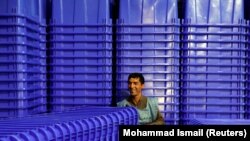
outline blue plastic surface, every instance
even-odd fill
[[[34,56],[38,56],[39,55],[41,57],[45,58],[46,49],[42,46],[38,46],[38,44],[24,43],[7,43],[5,44],[0,44],[0,51],[2,52],[15,53],[13,52],[20,53],[24,53],[29,54]]]
[[[51,91],[51,95],[57,97],[55,96],[61,97],[63,96],[68,97],[77,96],[75,97],[80,96],[87,96],[92,97],[90,96],[97,97],[95,96],[100,96],[104,95],[103,96],[107,95],[110,96],[111,94],[111,88],[88,88],[90,89],[86,88],[53,88]]]
[[[45,105],[46,103],[46,97],[40,97],[42,96],[35,98],[24,99],[20,100],[16,99],[18,100],[0,100],[0,110],[6,109],[4,110],[11,109],[9,110],[18,109],[30,108],[38,105],[41,104]]]
[[[27,18],[25,18],[21,16],[1,16],[0,14],[0,29],[1,33],[5,33],[12,34],[10,33],[14,34],[12,33],[18,34],[22,34],[20,35],[26,34],[26,36],[33,36],[34,39],[34,36],[37,40],[39,36],[39,28],[38,23]]]
[[[195,119],[190,119],[188,122],[189,124],[194,125],[250,125],[250,121],[247,119],[213,119],[197,118],[193,118]]]
[[[36,106],[30,108],[18,109],[0,109],[0,118],[2,119],[6,119],[12,117],[25,117],[29,115],[35,114],[42,113],[47,111],[46,105],[43,103],[39,103],[41,104],[37,104]]]
[[[33,73],[17,72],[16,73],[12,72],[1,72],[0,75],[0,80],[10,81],[11,79],[11,81],[16,80],[16,81],[20,80],[18,81],[24,80],[22,81],[27,80],[35,80],[33,79],[40,80],[45,80],[46,78],[46,74],[38,73],[39,72]]]
[[[33,88],[21,90],[15,90],[17,89],[11,90],[1,90],[0,93],[2,97],[0,99],[5,100],[13,100],[24,99],[24,100],[26,99],[38,97],[45,97],[47,95],[46,91],[47,90],[42,88],[36,87],[38,88]]]
[[[30,81],[28,80],[24,80],[20,81],[22,80],[17,81],[19,80],[16,80],[12,81],[1,81],[0,84],[0,89],[3,90],[18,90],[33,89],[38,87],[39,88],[46,88],[46,81],[44,80],[39,80],[41,81],[37,80]]]
[[[96,80],[111,81],[112,79],[112,74],[110,73],[72,73],[74,72],[70,73],[61,73],[56,72],[52,73],[49,74],[51,74],[50,78],[51,80],[62,81],[64,80],[69,81],[91,81]]]
[[[60,49],[66,48],[67,49],[72,49],[74,48],[75,50],[87,48],[95,48],[93,49],[100,48],[107,48],[109,51],[112,47],[111,42],[95,41],[85,42],[87,41],[71,41],[65,42],[65,43],[61,41],[59,41],[51,43],[51,48]]]
[[[238,21],[238,19],[243,19],[244,17],[244,0],[233,0],[229,1],[217,0],[212,1],[192,0],[188,0],[190,1],[186,1],[185,6],[184,4],[185,10],[184,14],[185,12],[184,18],[191,18],[195,21],[201,23],[233,23]]]
[[[51,57],[51,59],[49,63],[49,64],[54,65],[75,65],[79,66],[81,65],[90,66],[90,67],[94,65],[111,65],[112,63],[112,58],[110,57],[103,57],[95,56],[87,57],[89,56],[81,57],[72,56],[68,57],[69,56],[65,57],[61,56],[59,57]]]
[[[91,50],[83,48],[81,49],[77,49],[74,48],[70,49],[50,49],[50,57],[54,59],[59,58],[63,59],[72,58],[80,59],[81,58],[91,58],[102,59],[110,59],[112,56],[112,51],[113,50],[104,48],[94,49],[92,48]]]
[[[85,0],[65,0],[63,1],[59,0],[55,0],[53,1],[52,2],[52,19],[51,23],[56,24],[89,24],[106,23],[110,18],[109,0],[91,0],[93,1]]]
[[[53,33],[51,39],[50,37],[50,42],[55,43],[75,43],[73,42],[80,43],[101,43],[99,42],[106,43],[111,43],[112,39],[112,36],[111,35],[107,35],[106,36],[103,31],[102,33],[99,33],[100,34],[104,34],[104,35],[98,35],[98,34],[98,33],[95,35],[91,35],[84,33],[81,34],[83,35],[75,34],[69,35],[65,34],[61,35],[53,35]]]
[[[46,65],[46,58],[43,58],[35,56],[22,53],[23,54],[15,53],[10,53],[4,52],[6,53],[0,53],[0,59],[1,59],[0,63],[2,64],[7,62],[15,64],[16,63],[24,63],[36,65],[40,65],[41,67]]]
[[[66,73],[74,73],[72,72],[79,73],[84,73],[82,72],[89,73],[98,73],[102,72],[105,73],[109,73],[113,70],[112,69],[111,65],[96,64],[88,65],[89,66],[83,65],[67,64],[68,65],[63,64],[65,65],[49,64],[52,66],[50,70],[51,72]]]
[[[148,23],[161,24],[166,23],[178,17],[178,13],[177,0],[121,0],[119,4],[119,19],[120,19],[125,23],[133,23],[137,24],[140,23]]]
[[[106,89],[111,88],[112,85],[111,80],[104,80],[98,79],[100,80],[81,80],[77,81],[73,80],[66,80],[62,81],[56,80],[51,80],[51,82],[50,87],[55,88],[63,88],[68,89],[72,88],[81,89],[93,89],[106,88],[108,88]]]
[[[46,68],[40,65],[34,64],[35,62],[32,64],[23,63],[19,62],[20,63],[14,62],[9,62],[7,63],[0,63],[0,71],[3,72],[8,72],[12,71],[19,72],[32,71],[36,71],[37,73],[42,72],[40,73],[44,73],[46,72]]]
[[[112,39],[110,38],[112,35],[112,25],[111,21],[107,23],[91,24],[65,24],[55,25],[51,24],[50,27],[51,27],[50,34],[54,36],[63,37],[77,37],[81,36],[84,37],[80,39],[88,39],[88,36],[98,37],[105,37],[108,39]],[[81,38],[76,38],[79,39]],[[61,39],[63,39],[62,37]]]
[[[233,119],[231,120],[239,119],[243,119],[244,117],[244,113],[243,109],[242,111],[235,111],[237,112],[232,111],[228,111],[214,110],[205,111],[203,110],[204,111],[198,110],[189,110],[185,111],[182,111],[181,119],[181,123],[184,124],[188,124],[188,123],[190,119],[199,118],[215,119],[213,118],[222,119]]]
[[[38,19],[39,12],[38,14],[39,6],[38,8],[39,4],[38,1],[28,0],[24,1],[20,0],[2,0],[0,4],[1,5],[0,12],[0,13],[9,14],[18,14],[25,15],[25,16],[33,18]]]
[[[39,0],[38,3],[39,9],[38,14],[39,12],[39,16],[40,28],[46,26],[47,11],[49,10],[48,4],[49,6],[49,1],[45,0]]]
[[[138,120],[137,121],[138,115],[136,109],[129,107],[123,108],[101,107],[89,107],[83,107],[75,108],[61,112],[39,115],[33,116],[35,117],[29,116],[24,118],[20,118],[10,119],[0,121],[0,136],[1,140],[59,140],[81,140],[85,141],[90,140],[110,140],[114,141],[118,140],[118,124],[137,124]],[[12,123],[16,123],[16,126],[8,126],[14,124]],[[1,128],[5,126],[7,128]]]

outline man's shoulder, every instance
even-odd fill
[[[128,103],[127,99],[124,99],[122,100],[118,102],[117,101],[117,106],[120,107],[125,107],[129,104]]]
[[[157,101],[157,98],[155,97],[146,97],[147,99],[148,100],[152,102],[153,100],[153,102]]]
[[[158,99],[155,97],[147,97],[147,99],[148,103],[154,105],[158,105]]]

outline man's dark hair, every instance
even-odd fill
[[[129,74],[128,79],[129,82],[130,78],[139,78],[139,82],[140,80],[141,84],[144,84],[145,80],[143,74],[139,73],[135,73],[137,72]]]

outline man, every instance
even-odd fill
[[[142,90],[144,87],[144,78],[142,74],[140,73],[131,73],[128,77],[128,87],[130,94],[131,95],[127,98],[117,103],[117,106],[120,107],[124,107],[131,106],[136,107],[137,110],[139,115],[139,124],[142,125],[164,125],[165,123],[163,118],[158,108],[158,102],[156,98],[149,98],[145,96],[142,94]]]

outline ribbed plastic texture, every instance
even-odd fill
[[[138,117],[136,109],[129,107],[122,108],[106,107],[91,107],[88,106],[84,107],[79,107],[68,110],[62,112],[39,115],[22,118],[16,118],[5,120],[0,121],[0,141],[21,141],[19,140],[27,141],[67,140],[80,141],[106,140],[111,141],[118,141],[118,133],[119,129],[118,125],[138,125]]]
[[[109,14],[109,0],[62,0],[52,0],[52,16],[50,26],[50,48],[48,58],[49,56],[49,72],[50,76],[49,80],[50,82],[49,86],[51,99],[52,111],[60,111],[74,106],[83,105],[100,105],[107,106],[111,105],[112,89],[112,23]]]
[[[192,119],[188,121],[188,124],[193,125],[250,125],[250,120],[246,119],[210,119],[198,118],[196,119]]]
[[[116,56],[117,60],[116,67],[117,81],[116,79],[118,102],[130,94],[127,91],[127,80],[129,73],[136,72],[140,72],[144,74],[146,80],[143,94],[150,97],[152,96],[158,98],[159,108],[168,124],[177,124],[179,117],[179,109],[178,111],[179,103],[179,29],[180,24],[179,24],[177,8],[177,0],[121,0],[119,8],[119,19],[117,22],[117,32],[116,34],[117,38],[116,45],[117,49]]]
[[[46,25],[45,18],[40,11],[46,11],[45,7],[42,7],[46,0],[39,0],[35,1],[31,0],[1,0],[0,3],[0,95],[1,93],[0,102],[0,118],[20,116],[25,116],[31,114],[41,113],[46,111],[46,40]]]
[[[196,0],[190,0],[185,3],[185,19],[182,23],[182,39],[181,76],[181,117],[184,123],[190,118],[210,118],[233,119],[244,119],[244,110],[246,90],[246,68],[247,64],[246,47],[247,38],[246,34],[248,22],[242,20],[244,17],[244,6],[242,0],[223,1],[221,0],[208,1]]]

